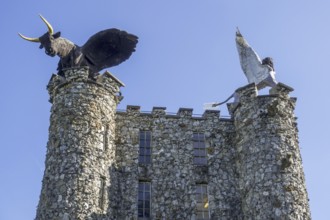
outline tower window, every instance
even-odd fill
[[[151,202],[150,204],[151,198],[151,184],[152,183],[148,182],[139,181],[138,192],[138,220],[149,220],[151,219],[150,216]]]
[[[151,132],[149,131],[140,131],[139,148],[139,163],[144,164],[150,164],[151,162]]]
[[[104,209],[105,195],[105,189],[106,185],[105,181],[106,181],[105,177],[101,177],[100,180],[99,196],[99,206],[102,211]]]
[[[210,219],[208,205],[209,207],[208,194],[207,189],[207,185],[205,184],[197,184],[196,186],[195,197],[197,204],[197,220],[206,220]]]
[[[103,142],[103,150],[107,150],[108,146],[108,140],[109,136],[108,138],[109,125],[106,125],[104,129]]]
[[[203,133],[194,133],[193,136],[194,157],[194,164],[199,165],[206,165],[207,163],[207,154],[205,142],[205,137]]]

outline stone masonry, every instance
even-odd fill
[[[239,103],[229,104],[230,119],[220,117],[220,111],[206,110],[202,116],[193,116],[193,110],[188,108],[180,108],[176,114],[168,114],[165,107],[154,107],[150,113],[141,112],[139,106],[128,106],[126,111],[116,111],[117,105],[122,98],[118,90],[124,84],[107,72],[99,76],[94,80],[88,79],[88,70],[85,68],[65,69],[65,77],[53,75],[48,86],[52,106],[46,160],[46,165],[36,220],[83,220],[87,219],[136,220],[141,219],[164,220],[194,220],[203,219],[226,220],[306,220],[310,219],[310,214],[298,141],[298,132],[294,110],[296,99],[288,97],[292,89],[280,83],[270,91],[270,95],[258,96],[256,87],[253,83],[238,89]],[[146,182],[151,185],[150,208],[150,217],[138,218],[139,183]],[[145,164],[139,163],[140,131],[149,131],[151,135],[151,162]],[[194,165],[194,149],[193,138],[196,133],[204,134],[207,164]],[[208,212],[203,218],[198,217],[196,186],[200,184],[207,186],[207,202],[205,208]]]
[[[240,102],[237,106],[231,105],[230,108],[234,120],[236,135],[235,144],[238,157],[236,162],[239,175],[238,181],[244,219],[256,220],[271,219],[277,220],[284,219],[296,220],[310,219],[310,215],[300,152],[298,142],[298,133],[296,119],[293,112],[294,110],[296,99],[289,97],[289,93],[293,89],[280,83],[275,88],[270,91],[271,95],[262,96],[258,96],[255,85],[251,84],[236,91],[240,98]]]
[[[41,194],[36,219],[50,220],[55,219],[71,220],[76,219],[88,219],[93,215],[105,214],[108,206],[108,187],[111,183],[109,169],[114,161],[115,157],[114,143],[115,115],[116,107],[120,97],[118,97],[119,87],[123,85],[115,79],[108,73],[99,76],[96,81],[88,79],[88,72],[87,68],[81,68],[79,69],[69,69],[65,71],[65,78],[57,75],[53,75],[48,86],[52,106],[50,119],[49,138],[47,149],[46,161]]]
[[[219,118],[219,111],[206,111],[202,117],[192,117],[192,109],[180,109],[176,115],[165,115],[165,108],[155,107],[151,114],[140,113],[138,106],[129,106],[126,112],[118,112],[116,120],[117,166],[121,171],[120,186],[122,194],[118,195],[121,209],[118,213],[119,219],[136,219],[137,213],[136,204],[138,180],[150,181],[152,185],[152,219],[193,219],[196,209],[194,186],[199,183],[208,184],[210,213],[213,219],[229,219],[233,216],[241,218],[240,204],[237,176],[235,160],[236,154],[233,143],[235,135],[234,125],[231,120]],[[139,133],[142,129],[152,131],[152,163],[147,165],[139,165],[138,161],[139,149]],[[194,150],[192,142],[192,135],[197,132],[205,133],[206,143],[208,151],[208,164],[204,166],[194,165],[193,160]]]

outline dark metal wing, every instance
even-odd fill
[[[123,31],[114,28],[101,31],[90,37],[88,41],[81,48],[84,55],[85,60],[89,65],[92,72],[97,72],[103,69],[118,65],[119,64],[128,59],[135,50],[136,45],[138,41],[138,37]]]

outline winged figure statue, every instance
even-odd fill
[[[40,15],[41,18],[47,26],[48,30],[45,34],[38,38],[32,38],[19,34],[22,38],[31,42],[40,43],[40,49],[45,48],[45,53],[52,57],[56,55],[60,57],[60,60],[58,66],[58,74],[64,76],[62,69],[73,67],[88,66],[89,68],[89,75],[92,79],[100,70],[117,65],[128,59],[135,50],[136,45],[138,42],[138,37],[132,34],[114,28],[101,31],[93,35],[83,46],[79,46],[67,39],[61,37],[61,32],[54,33],[53,28],[47,20]]]
[[[236,44],[239,56],[240,62],[241,67],[248,80],[249,83],[255,83],[258,89],[261,89],[267,86],[274,87],[277,83],[275,76],[275,71],[272,59],[273,58],[267,57],[262,60],[260,58],[258,55],[248,43],[237,28],[236,35]]]
[[[248,43],[237,28],[236,35],[236,39],[235,37],[241,67],[244,73],[247,78],[249,83],[255,83],[259,90],[268,86],[273,87],[277,85],[277,82],[275,78],[275,71],[272,58],[266,57],[262,61],[258,55]],[[205,103],[204,108],[212,109],[227,102],[232,98],[234,98],[234,103],[239,101],[238,93],[237,95],[235,91],[231,96],[228,97],[225,101],[217,103]]]

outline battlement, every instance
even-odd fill
[[[231,120],[229,116],[220,116],[220,110],[206,110],[201,114],[194,114],[193,109],[191,108],[179,108],[177,112],[176,113],[172,112],[168,112],[166,111],[166,107],[153,107],[151,111],[141,111],[141,106],[129,105],[128,105],[125,110],[121,109],[117,109],[117,114],[124,115],[128,114],[133,115],[131,114],[142,116],[147,116],[154,117],[156,116],[168,118],[190,118],[198,120],[201,120],[213,118],[217,118],[221,120]]]
[[[230,116],[224,116],[220,115],[220,110],[206,110],[201,114],[195,114],[193,108],[179,108],[176,113],[172,112],[167,112],[165,107],[158,107],[160,106],[153,107],[151,111],[141,111],[141,106],[135,105],[128,105],[125,110],[121,109],[117,109],[117,114],[130,114],[150,116],[161,116],[169,118],[189,118],[198,119],[219,118],[222,120],[232,120],[232,116],[238,106],[244,103],[247,105],[251,102],[251,99],[255,98],[260,100],[265,99],[282,98],[286,99],[290,99],[293,103],[296,102],[296,98],[290,98],[288,94],[294,90],[290,87],[282,83],[278,83],[277,86],[271,89],[270,90],[268,95],[258,95],[258,91],[256,85],[252,83],[240,88],[235,91],[239,98],[238,102],[230,103],[227,104]]]
[[[235,92],[237,94],[238,100],[237,102],[227,104],[228,110],[232,117],[234,113],[239,106],[243,104],[246,106],[253,104],[252,100],[256,99],[257,100],[267,99],[270,100],[276,98],[286,99],[290,99],[292,102],[296,102],[296,98],[290,98],[289,93],[293,91],[294,89],[282,83],[278,83],[276,86],[269,90],[269,94],[267,95],[258,95],[258,91],[257,86],[253,83],[252,83],[242,87],[238,88]]]

